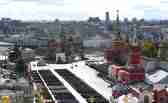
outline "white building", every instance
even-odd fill
[[[37,38],[32,35],[27,35],[21,34],[23,35],[15,34],[17,35],[13,35],[8,38],[3,39],[8,42],[17,43],[15,44],[20,45],[35,46],[47,46],[48,42],[48,38],[47,37],[43,37]]]
[[[101,37],[101,35],[97,35],[86,40],[83,40],[83,43],[84,47],[88,47],[99,48],[104,47],[102,48],[107,47],[111,47],[111,43],[112,41],[111,37],[107,37],[109,38],[102,36],[104,35],[103,33]]]

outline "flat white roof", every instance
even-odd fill
[[[75,75],[79,78],[81,79],[88,85],[94,89],[101,95],[105,98],[110,101],[110,98],[112,94],[112,88],[108,87],[110,84],[106,82],[101,78],[100,79],[97,75],[98,72],[95,70],[87,66],[84,61],[79,61],[81,62],[77,62],[70,64],[49,64],[46,66],[36,66],[36,63],[38,62],[31,62],[30,68],[31,66],[32,70],[41,70],[50,69],[56,77],[60,78],[59,79],[76,98],[81,98],[79,92],[77,95],[77,91],[70,86],[61,76],[54,71],[54,69],[66,69],[73,73]]]
[[[72,72],[74,74],[79,78],[81,79],[90,86],[94,89],[100,94],[108,100],[110,100],[110,98],[112,94],[112,88],[108,87],[110,84],[106,82],[101,78],[97,76],[97,73],[99,73],[95,70],[84,64],[86,63],[83,62],[80,62],[71,64],[73,66],[73,70],[72,68],[68,68],[68,70]],[[76,64],[77,66],[77,67],[75,66]]]
[[[168,76],[168,72],[166,72],[162,70],[158,70],[157,72],[151,75],[149,75],[148,74],[147,79],[153,83],[157,83],[163,79]]]

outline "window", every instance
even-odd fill
[[[149,103],[149,97],[150,96],[146,95],[144,97],[144,103]]]

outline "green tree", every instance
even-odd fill
[[[168,42],[165,41],[160,43],[158,56],[163,60],[166,60],[168,57]]]
[[[19,59],[16,64],[16,67],[15,67],[17,79],[18,79],[25,76],[25,74],[26,68],[25,63],[23,59]]]
[[[158,51],[154,44],[152,42],[148,41],[144,41],[143,48],[142,49],[142,53],[144,56],[154,58],[152,57],[157,57],[157,53]]]

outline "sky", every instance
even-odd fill
[[[120,16],[122,20],[123,18],[127,17],[129,19],[135,17],[139,19],[144,18],[149,20],[152,19],[168,19],[168,14],[167,16],[168,10],[168,0],[0,0],[0,17],[9,17],[13,19],[30,20],[55,20],[56,18],[60,20],[87,20],[89,16],[94,17],[100,17],[101,19],[105,19],[105,11],[109,11],[111,20],[116,18],[116,12],[117,8],[120,12]]]

